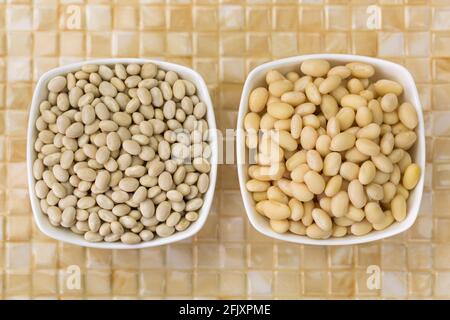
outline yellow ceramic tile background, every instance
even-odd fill
[[[220,298],[450,298],[450,73],[450,2],[446,0],[265,0],[127,0],[0,0],[0,298]],[[214,207],[204,228],[195,238],[165,247],[135,251],[112,251],[87,249],[56,242],[40,234],[33,222],[27,192],[25,157],[27,111],[35,82],[43,72],[59,65],[91,58],[110,57],[152,57],[192,66],[204,76],[211,91],[220,128],[234,128],[242,85],[249,70],[266,61],[287,56],[318,52],[350,53],[382,57],[406,65],[416,78],[425,111],[427,142],[426,186],[419,218],[410,231],[388,240],[351,247],[309,247],[274,241],[257,233],[248,223],[238,189],[236,169],[233,165],[221,165]],[[369,265],[380,266],[382,273],[381,290],[371,290],[366,286]],[[82,272],[81,289],[67,286],[68,272],[75,264]],[[382,22],[374,27],[366,22],[373,11],[381,13]]]

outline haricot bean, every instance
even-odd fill
[[[175,72],[162,70],[152,63],[145,64],[85,65],[78,71],[54,77],[47,84],[48,96],[41,104],[39,117],[36,123],[38,132],[35,144],[37,153],[33,168],[36,195],[41,201],[41,208],[55,227],[61,226],[83,236],[88,241],[122,242],[128,244],[134,244],[160,237],[167,237],[186,228],[197,219],[203,205],[203,195],[209,190],[210,154],[207,133],[207,105],[199,99],[195,85],[188,80],[180,78]],[[290,117],[294,109],[288,102],[304,102],[305,94],[292,91],[294,86],[289,80],[274,84],[271,92],[283,97],[287,111],[274,111],[280,119]],[[261,88],[252,95],[250,104],[254,113],[248,116],[246,129],[258,130],[260,119],[258,114],[266,105],[270,93],[267,89]],[[270,183],[255,180],[247,185],[254,191],[266,191]],[[278,190],[278,195],[282,198],[284,194]],[[279,143],[284,146],[285,137]]]
[[[399,82],[388,79],[372,80],[377,70],[367,63],[355,62],[338,65],[320,59],[302,61],[299,69],[284,74],[276,70],[269,71],[266,75],[266,86],[261,85],[250,92],[248,103],[249,110],[244,120],[244,128],[247,132],[246,147],[254,150],[256,164],[248,167],[249,178],[245,186],[252,194],[257,212],[269,219],[269,225],[275,232],[282,233],[288,232],[317,239],[325,239],[330,237],[363,236],[374,230],[384,230],[396,221],[401,222],[406,218],[409,191],[415,188],[421,177],[421,168],[414,163],[409,151],[417,141],[418,118],[415,107],[409,102],[403,101],[403,87]]]

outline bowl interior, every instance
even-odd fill
[[[408,70],[397,64],[380,59],[351,55],[329,54],[317,54],[288,58],[267,63],[259,66],[250,73],[245,83],[240,103],[237,127],[237,148],[238,172],[241,192],[247,214],[251,223],[259,232],[276,239],[299,243],[318,245],[337,245],[362,243],[377,240],[395,235],[408,229],[414,222],[418,213],[423,190],[425,161],[425,144],[423,115],[418,93],[413,79]],[[380,231],[373,231],[363,236],[354,236],[350,235],[342,238],[332,238],[324,240],[317,240],[291,233],[279,234],[272,230],[267,219],[256,212],[254,208],[255,203],[250,193],[246,189],[245,184],[248,179],[247,171],[248,165],[247,161],[248,157],[243,128],[243,120],[248,108],[248,98],[251,91],[258,86],[265,86],[265,76],[268,71],[274,69],[283,73],[291,71],[300,71],[300,62],[310,59],[327,59],[332,66],[339,65],[354,61],[365,62],[374,66],[376,73],[370,80],[375,81],[382,78],[394,80],[403,85],[404,91],[399,100],[409,102],[413,104],[417,112],[419,120],[417,131],[418,139],[414,146],[410,151],[413,160],[422,168],[421,177],[415,189],[411,191],[407,202],[408,206],[408,213],[406,219],[400,223],[396,222],[384,230]]]
[[[109,249],[133,249],[157,246],[166,244],[182,240],[192,236],[200,230],[204,224],[208,216],[213,199],[217,175],[217,160],[218,156],[216,124],[215,120],[214,111],[208,89],[203,79],[198,73],[193,70],[183,66],[166,62],[144,59],[105,59],[77,63],[53,69],[42,75],[37,84],[34,93],[29,117],[27,137],[27,159],[28,181],[31,204],[36,223],[41,231],[48,236],[58,240],[82,246]],[[37,134],[35,123],[38,116],[39,106],[40,102],[46,98],[48,93],[47,84],[49,80],[58,75],[64,75],[70,72],[80,69],[83,64],[101,64],[112,65],[116,63],[128,64],[133,63],[142,64],[148,62],[152,62],[162,69],[175,71],[181,78],[192,81],[196,85],[198,97],[207,105],[207,110],[206,119],[208,123],[210,131],[209,140],[211,151],[211,158],[210,185],[204,197],[204,203],[199,212],[199,216],[198,220],[194,222],[184,231],[177,232],[170,236],[165,238],[156,238],[150,241],[132,245],[119,242],[110,243],[102,242],[95,243],[86,241],[82,236],[74,233],[67,229],[55,227],[51,225],[47,217],[42,211],[39,204],[39,199],[36,197],[34,188],[35,182],[32,172],[32,166],[36,156],[34,149],[34,144]]]

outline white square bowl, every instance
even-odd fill
[[[264,235],[280,240],[302,244],[319,245],[349,245],[369,242],[393,236],[402,232],[411,227],[417,217],[423,192],[425,161],[425,146],[424,123],[422,109],[417,89],[413,77],[407,69],[400,65],[380,59],[362,56],[339,54],[314,54],[287,58],[260,65],[251,71],[246,80],[240,102],[237,125],[237,159],[239,184],[247,215],[253,227]],[[280,234],[272,230],[267,219],[256,212],[255,203],[250,193],[246,188],[246,183],[248,179],[247,170],[247,149],[245,143],[244,118],[248,110],[248,103],[249,95],[253,89],[259,86],[265,86],[265,76],[268,71],[274,69],[283,73],[291,71],[300,71],[300,63],[309,59],[324,59],[329,61],[331,65],[342,64],[354,61],[367,63],[373,65],[376,71],[372,80],[383,78],[394,80],[402,84],[404,91],[400,99],[412,103],[416,110],[418,116],[417,141],[414,147],[410,150],[413,162],[417,163],[421,168],[421,177],[415,189],[411,191],[407,202],[408,210],[406,219],[401,222],[396,222],[384,230],[380,231],[372,231],[368,234],[363,236],[350,235],[340,238],[332,238],[321,240],[312,239],[306,236],[302,236],[290,233]]]
[[[31,205],[36,223],[39,229],[46,235],[52,238],[69,243],[86,247],[100,248],[105,249],[135,249],[158,246],[167,244],[182,240],[190,237],[197,233],[203,226],[208,216],[213,199],[217,175],[218,152],[217,143],[217,132],[214,111],[208,89],[202,77],[195,71],[189,68],[176,64],[160,61],[145,59],[132,59],[125,58],[121,59],[106,59],[86,61],[72,64],[60,67],[50,70],[41,76],[35,88],[29,115],[27,138],[27,175]],[[63,75],[80,69],[82,65],[89,64],[98,64],[113,65],[117,63],[126,64],[136,63],[137,64],[143,64],[149,62],[153,63],[163,70],[170,70],[175,72],[184,79],[189,80],[194,83],[197,89],[197,94],[201,101],[205,103],[207,107],[206,119],[208,123],[210,131],[209,139],[212,153],[210,161],[211,165],[210,178],[210,184],[208,189],[203,198],[204,202],[202,207],[199,212],[199,216],[198,220],[194,222],[185,230],[164,238],[158,238],[137,244],[126,244],[119,242],[108,243],[106,242],[89,242],[85,240],[83,236],[73,233],[68,229],[52,226],[47,217],[42,211],[34,187],[36,182],[32,173],[32,167],[33,163],[36,158],[36,153],[34,149],[34,144],[37,134],[37,130],[35,126],[39,111],[39,106],[40,102],[46,99],[48,93],[47,84],[49,80],[58,75]]]

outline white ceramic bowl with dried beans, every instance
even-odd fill
[[[201,229],[207,218],[212,204],[217,174],[217,136],[214,112],[208,89],[202,77],[192,69],[172,63],[145,59],[125,59],[94,60],[71,64],[50,70],[41,76],[35,88],[29,116],[27,143],[27,164],[30,199],[34,217],[38,227],[45,235],[58,240],[81,246],[110,249],[133,249],[157,246],[179,241],[193,236]],[[100,108],[90,107],[81,113],[81,102],[74,106],[68,94],[58,100],[58,92],[69,93],[67,77],[71,72],[72,88],[75,83],[82,88],[83,97],[75,98],[93,100],[85,93],[92,92],[97,99],[109,96]],[[199,159],[207,159],[189,163],[186,170],[178,170],[185,162],[172,160],[175,153],[186,159],[186,150]],[[67,137],[64,147],[60,140],[55,147],[54,134],[48,128],[51,123],[54,131],[61,130],[58,138]],[[192,122],[203,124],[198,131],[208,128],[206,135],[194,133]],[[62,154],[78,141],[82,145],[72,153]],[[142,114],[139,107],[129,100],[139,100],[141,105],[149,105]],[[183,146],[191,147],[190,142],[199,144],[205,148],[192,150]],[[96,179],[100,172],[108,178],[113,188],[103,179]],[[68,111],[67,117],[56,122],[55,118]],[[115,101],[118,92],[122,92],[118,109]],[[138,91],[140,81],[148,81],[141,86],[149,90]],[[173,134],[177,129],[187,129],[188,133]],[[37,137],[49,140],[36,146]],[[181,107],[183,97],[193,99]],[[80,132],[93,127],[95,132]],[[154,132],[157,137],[147,144]],[[52,98],[50,105],[40,105]],[[154,165],[149,163],[156,158],[160,158]],[[94,122],[102,122],[96,129]],[[134,92],[127,97],[130,87]],[[151,92],[153,86],[161,89]],[[52,171],[42,177],[43,171]],[[100,69],[101,65],[109,67]]]
[[[349,245],[368,242],[394,236],[406,230],[412,226],[418,215],[424,185],[425,149],[424,121],[418,92],[411,73],[402,66],[388,61],[364,56],[336,54],[314,54],[288,58],[265,63],[252,70],[247,77],[241,98],[237,124],[237,156],[240,187],[247,215],[253,227],[264,235],[280,240],[303,244],[322,245]],[[406,117],[414,119],[402,136],[411,136],[413,144],[406,145],[405,159],[409,161],[408,170],[402,171],[403,185],[399,184],[399,169],[394,180],[391,168],[382,168],[378,158],[387,158],[378,152],[380,148],[372,142],[373,150],[359,151],[363,146],[354,141],[356,152],[348,155],[332,144],[341,136],[356,134],[360,126],[360,114],[349,109],[348,99],[338,99],[340,92],[325,90],[334,81],[344,95],[369,102],[375,107],[378,102],[361,91],[377,82],[380,88],[375,90],[379,98],[385,100],[376,108],[386,113],[382,120],[384,129],[388,129],[389,121],[402,127]],[[367,197],[363,188],[352,188],[369,182],[359,182],[365,175],[360,175],[360,179],[347,175],[350,167],[359,170],[359,164],[371,162],[368,155],[374,151],[372,167],[382,171],[379,176],[391,177],[393,182],[386,183],[374,181],[367,188]],[[323,181],[334,182],[343,181],[336,196],[324,188]],[[386,94],[380,87],[396,81],[396,93]],[[387,112],[388,97],[396,101],[393,107],[399,106],[399,116],[395,119],[397,111]],[[386,190],[381,189],[384,196],[380,198],[369,187],[380,187],[379,183],[384,183]],[[344,121],[350,128],[338,135],[332,121],[343,127]],[[356,111],[373,111],[359,102],[354,105]],[[400,135],[393,130],[396,148],[402,148]],[[265,129],[270,133],[250,136],[245,133],[258,132],[258,128]],[[365,66],[371,73],[364,74],[353,67]],[[398,192],[391,201],[386,199],[388,192]],[[364,160],[350,160],[357,153],[364,156]],[[324,104],[331,99],[337,103],[330,108]],[[255,165],[248,165],[252,153],[256,160]],[[330,172],[331,167],[339,169],[338,174]],[[345,71],[348,75],[328,73]],[[384,224],[374,218],[374,211]],[[287,110],[293,119],[282,113]],[[414,184],[408,183],[413,175]],[[335,161],[327,155],[337,156]],[[361,85],[362,89],[356,88],[355,84]],[[325,120],[317,124],[314,120]],[[293,167],[292,162],[301,164]],[[355,212],[363,215],[356,217]]]

